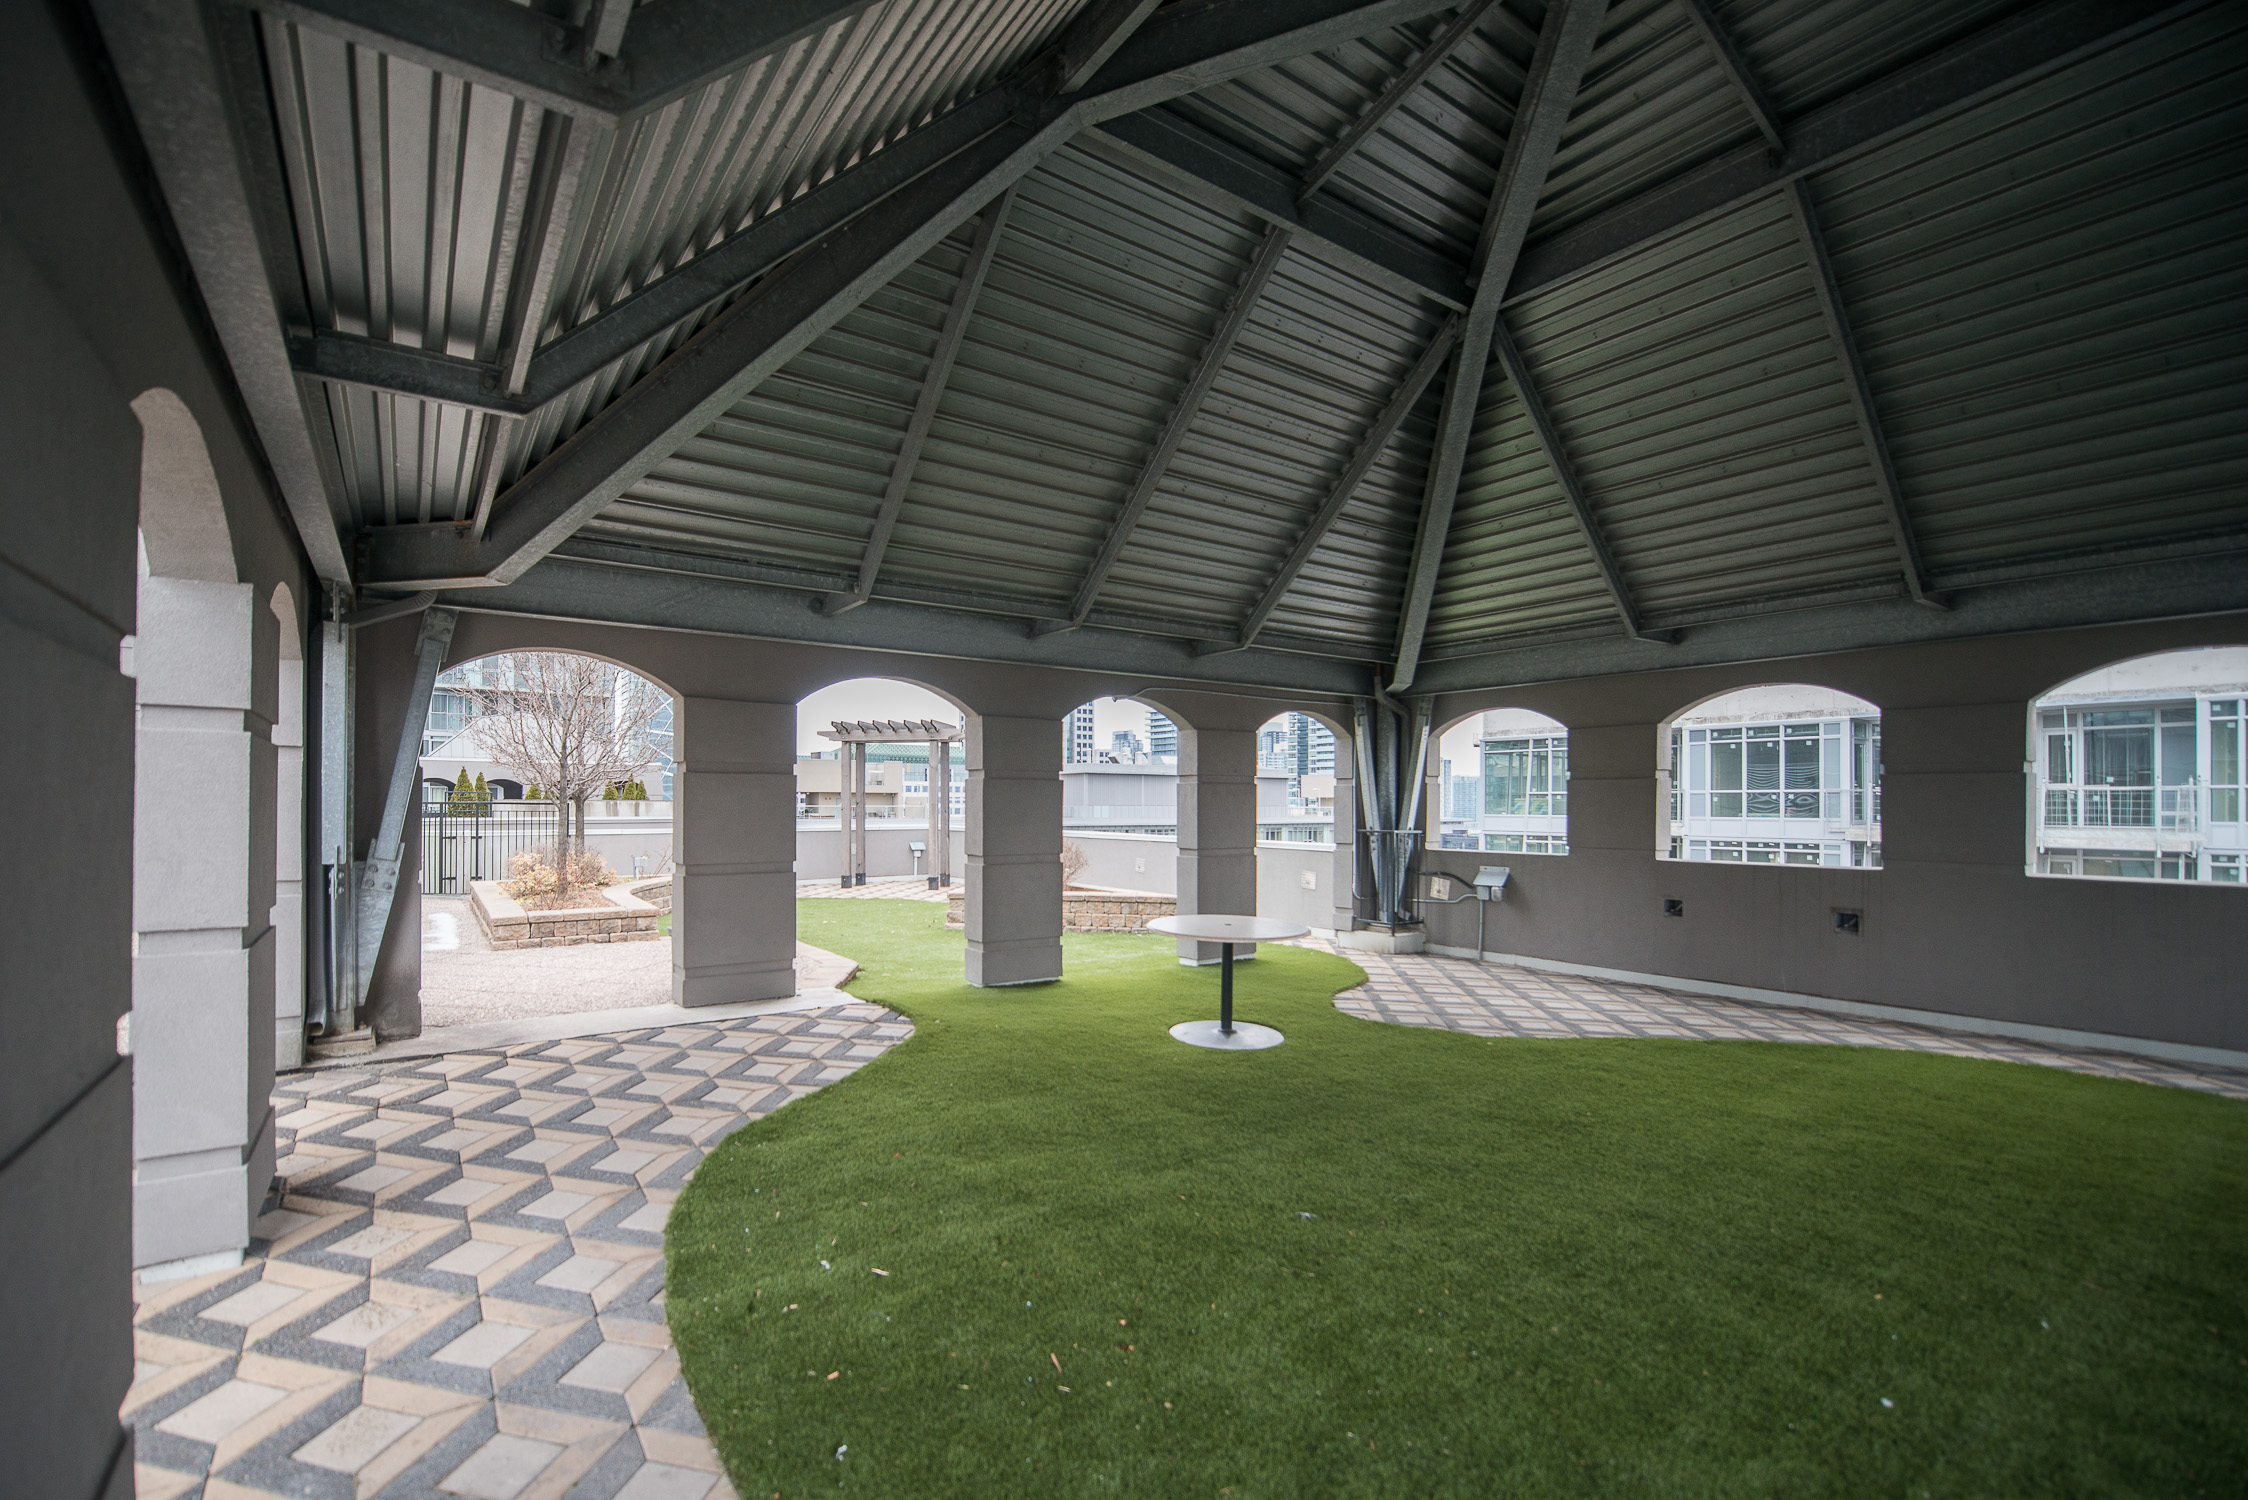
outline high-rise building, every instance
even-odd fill
[[[1137,734],[1129,730],[1119,730],[1112,732],[1110,754],[1115,761],[1122,763],[1137,762],[1146,756],[1146,747]]]
[[[1158,760],[1174,760],[1178,757],[1179,737],[1177,726],[1158,710],[1148,710],[1148,747],[1151,758]]]
[[[1064,756],[1066,764],[1091,764],[1096,762],[1094,712],[1092,704],[1087,703],[1073,710],[1065,720],[1064,735]]]
[[[1335,743],[1333,734],[1326,726],[1310,716],[1299,712],[1286,715],[1285,731],[1288,737],[1289,770],[1293,776],[1332,772],[1335,768]]]

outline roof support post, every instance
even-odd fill
[[[1367,432],[1328,491],[1321,504],[1243,624],[1237,642],[1238,649],[1249,647],[1339,518],[1351,498],[1400,425],[1432,383],[1459,334],[1460,319],[1455,315],[1448,317]]]
[[[1605,13],[1605,0],[1555,0],[1548,8],[1471,268],[1474,289],[1451,368],[1396,637],[1397,645],[1390,694],[1403,693],[1415,675],[1500,306]]]
[[[1785,153],[1787,144],[1777,118],[1750,70],[1706,0],[1679,0],[1682,6],[1701,35],[1705,44],[1774,153]]]
[[[1475,27],[1494,0],[1468,0],[1407,66],[1384,89],[1345,131],[1317,157],[1301,178],[1297,194],[1298,203],[1313,196],[1359,145],[1372,134]]]
[[[822,610],[835,615],[863,604],[870,598],[908,487],[991,264],[1015,195],[1015,187],[1009,187],[983,214],[903,438],[851,592],[823,595]]]
[[[1850,399],[1897,549],[1900,568],[1908,593],[1917,603],[1942,608],[1945,602],[1928,589],[1926,572],[1865,369],[1817,219],[1815,206],[1808,183],[1799,177],[1787,184],[1787,197],[1806,256],[1813,283]]]
[[[395,898],[402,857],[405,823],[418,801],[420,744],[434,687],[458,619],[453,609],[432,607],[423,612],[415,647],[416,663],[386,790],[380,822],[355,882],[353,990],[347,1000],[354,1017],[361,1011],[377,964]]]
[[[1276,226],[1268,228],[1257,252],[1229,300],[1214,331],[1115,520],[1107,538],[1078,589],[1066,623],[1039,622],[1033,633],[1077,628],[1085,622],[1111,569],[1124,549],[1251,316],[1258,299],[1289,245],[1290,232]]]
[[[1509,382],[1514,386],[1550,468],[1568,500],[1575,519],[1618,612],[1627,635],[1635,639],[1675,640],[1675,636],[1652,636],[1642,628],[1638,612],[1593,511],[1587,495],[1534,384],[1527,363],[1501,318],[1495,328],[1495,345]]]

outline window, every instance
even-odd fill
[[[2243,853],[2248,853],[2248,823],[2244,823],[2243,773],[2248,731],[2241,708],[2248,699],[2248,648],[2214,648],[2165,654],[2106,667],[2063,684],[2032,706],[2033,827],[2028,869],[2034,874],[2080,878],[2195,881],[2240,885]]]
[[[1483,714],[1479,729],[1481,795],[1478,818],[1472,826],[1486,852],[1564,855],[1568,854],[1569,744],[1567,728],[1546,716],[1525,710],[1499,710]]]
[[[1668,820],[1657,847],[1669,858],[1718,862],[1880,868],[1880,720],[1875,705],[1848,695],[1803,684],[1741,690],[1709,701],[1677,717],[1669,733]]]

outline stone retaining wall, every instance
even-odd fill
[[[471,884],[472,908],[482,932],[495,950],[633,941],[656,941],[665,936],[657,930],[658,908],[622,885],[605,888],[601,905],[529,912],[499,889],[497,882],[476,881]]]
[[[1148,893],[1098,890],[1071,890],[1064,892],[1064,930],[1079,932],[1142,932],[1148,919],[1176,915],[1176,897]],[[955,889],[949,899],[946,926],[964,930],[964,891]]]
[[[630,882],[624,887],[636,897],[649,903],[660,913],[669,913],[672,909],[673,893],[673,876],[665,876]]]

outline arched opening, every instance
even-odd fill
[[[1259,728],[1257,742],[1259,843],[1334,844],[1337,779],[1337,739],[1332,727],[1313,715],[1292,709],[1275,716]]]
[[[307,976],[305,944],[305,709],[306,679],[302,631],[294,597],[286,584],[276,584],[268,603],[277,625],[276,707],[271,736],[275,753],[275,896],[270,918],[275,936],[275,1067],[283,1069],[301,1066],[305,1057]]]
[[[1868,701],[1832,688],[1790,682],[1739,689],[1702,700],[1664,723],[1658,745],[1663,779],[1657,847],[1662,858],[1714,863],[1875,868],[1882,864],[1880,708]]]
[[[1456,793],[1466,808],[1467,842],[1456,846],[1501,853],[1558,856],[1568,855],[1569,781],[1569,732],[1566,724],[1531,709],[1505,708],[1486,711],[1461,727],[1473,729],[1474,741],[1467,763],[1473,771],[1457,778]]]
[[[2069,679],[2035,700],[2029,713],[2029,874],[2076,879],[2195,881],[2238,887],[2248,883],[2248,791],[2243,772],[2248,766],[2248,647],[2213,647],[2162,653],[2115,663]]]
[[[1180,755],[1183,727],[1156,705],[1138,699],[1103,697],[1079,705],[1062,719],[1062,854],[1066,930],[1093,930],[1095,904],[1071,897],[1069,892],[1110,894],[1121,898],[1177,896]],[[1117,909],[1115,925],[1131,925],[1133,913]]]
[[[620,663],[582,652],[525,649],[455,662],[438,676],[421,736],[420,783],[423,1031],[528,1017],[657,1006],[672,999],[672,873],[675,861],[672,736],[677,710],[670,688]]]
[[[799,887],[808,894],[872,886],[899,895],[959,889],[965,869],[966,759],[967,710],[955,700],[922,684],[896,678],[854,678],[824,686],[799,701],[796,717],[796,871]]]

